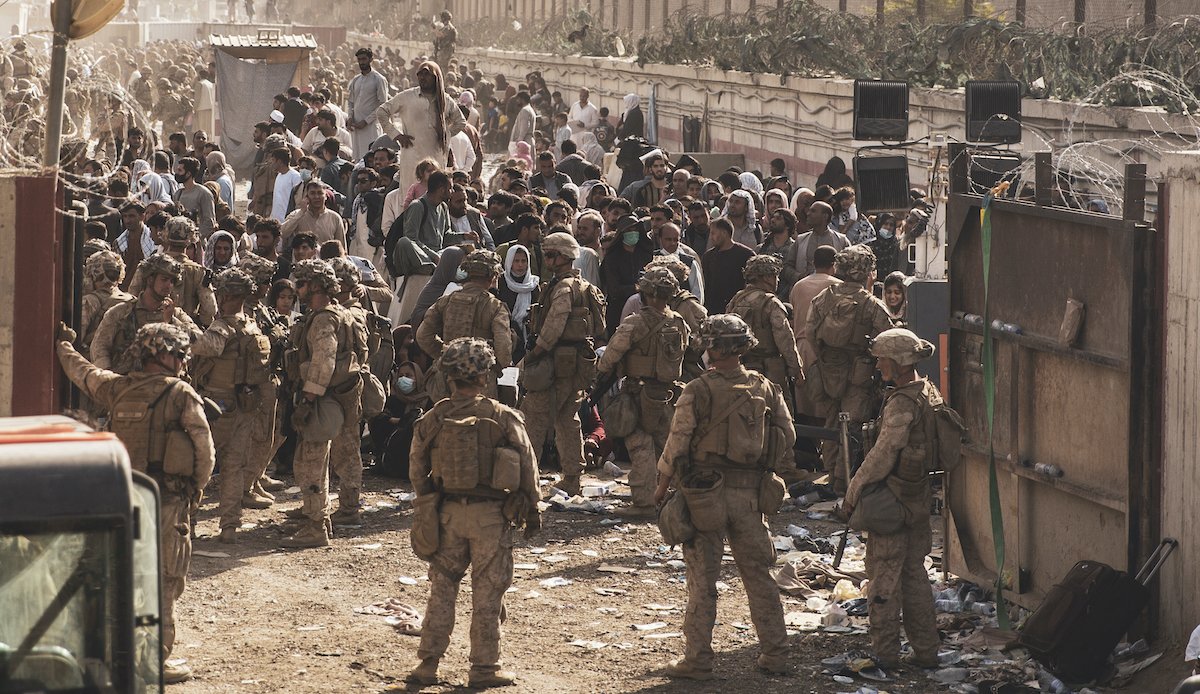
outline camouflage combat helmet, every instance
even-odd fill
[[[690,274],[690,269],[685,263],[676,256],[672,254],[654,256],[646,266],[647,270],[653,267],[664,267],[672,272],[681,286],[688,281]]]
[[[83,245],[82,255],[85,260],[89,258],[94,254],[100,251],[112,251],[111,247],[109,243],[102,239],[88,239]]]
[[[496,364],[495,354],[487,342],[478,338],[463,337],[452,340],[448,343],[438,361],[439,368],[449,379],[470,381],[481,375],[488,373]]]
[[[559,253],[568,258],[575,259],[579,257],[580,247],[577,241],[571,234],[563,232],[557,232],[547,235],[542,241],[542,247],[543,251],[553,251]]]
[[[743,269],[743,275],[746,281],[750,281],[758,277],[767,277],[778,276],[782,269],[782,261],[774,255],[756,255],[749,259]]]
[[[132,355],[139,363],[144,364],[163,353],[175,353],[185,360],[189,356],[191,340],[187,332],[177,326],[166,323],[149,323],[138,329],[129,347]]]
[[[337,278],[340,285],[339,292],[348,292],[352,291],[360,284],[361,278],[361,272],[352,260],[344,256],[341,256],[332,258],[327,261]]]
[[[88,257],[84,267],[84,275],[96,285],[106,281],[115,284],[121,283],[125,276],[125,265],[121,256],[117,253],[110,250],[101,250]]]
[[[219,296],[248,296],[254,293],[257,289],[256,283],[250,275],[242,270],[235,267],[224,270],[213,277],[211,281],[212,291]]]
[[[269,286],[276,273],[277,267],[276,263],[253,253],[243,255],[240,259],[237,267],[250,276],[258,287]]]
[[[326,261],[314,258],[301,261],[293,265],[292,276],[297,285],[303,281],[316,286],[326,293],[332,295],[338,293],[339,280],[332,266]]]
[[[638,291],[649,297],[664,299],[674,296],[679,288],[679,283],[675,275],[666,267],[648,267],[636,283]]]
[[[185,246],[195,241],[198,236],[198,228],[195,222],[188,218],[183,216],[170,217],[166,224],[164,238],[167,245],[176,247]]]
[[[159,274],[170,278],[174,284],[178,284],[182,279],[183,267],[179,261],[164,253],[156,253],[141,261],[139,268],[143,278],[148,284],[152,275]]]
[[[872,356],[891,359],[902,366],[910,366],[933,355],[935,348],[933,344],[922,339],[910,330],[902,328],[893,328],[882,332],[871,341],[869,349]]]
[[[835,274],[844,280],[858,282],[865,282],[876,266],[876,259],[872,250],[864,244],[857,244],[848,247],[836,254],[835,259]]]
[[[709,317],[702,322],[700,330],[700,339],[704,348],[734,354],[743,354],[756,346],[758,342],[747,323],[739,316],[735,314],[718,314]]]
[[[469,277],[486,278],[499,274],[501,270],[500,261],[494,252],[480,249],[471,252],[460,262],[460,267]]]

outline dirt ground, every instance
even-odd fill
[[[216,503],[207,499],[200,513],[196,551],[226,553],[228,557],[194,556],[187,589],[177,609],[178,635],[174,656],[186,659],[196,675],[191,682],[169,688],[178,694],[226,692],[376,692],[401,686],[404,675],[416,664],[417,637],[399,633],[380,616],[355,610],[393,597],[423,613],[428,593],[425,564],[414,557],[408,544],[411,505],[396,497],[412,490],[404,483],[367,475],[364,503],[371,506],[361,527],[339,529],[330,548],[296,551],[277,549],[282,510],[299,506],[299,494],[281,493],[273,510],[247,512],[238,545],[217,543]],[[791,636],[793,676],[770,676],[755,669],[757,646],[734,563],[725,561],[714,642],[718,680],[707,683],[677,683],[662,675],[661,666],[682,652],[682,609],[686,602],[683,569],[668,563],[682,557],[664,547],[653,524],[604,525],[605,516],[551,511],[544,516],[545,531],[531,542],[519,537],[515,550],[517,568],[503,632],[505,666],[519,673],[517,692],[670,692],[699,691],[758,692],[851,692],[872,682],[838,684],[822,672],[821,659],[868,646],[866,634],[797,633]],[[441,670],[445,683],[424,691],[447,692],[466,687],[470,578],[459,598],[459,623]],[[1166,691],[1185,673],[1178,652],[1169,652],[1160,664],[1141,674],[1124,691]],[[873,685],[887,692],[950,691],[921,673],[900,673],[896,681]],[[809,527],[815,535],[827,535],[834,527],[791,509],[770,519],[777,535],[790,523]],[[635,569],[632,573],[600,572],[603,564]],[[539,583],[558,576],[572,583],[548,588]],[[666,626],[641,632],[632,626],[665,621]],[[802,609],[800,601],[785,597],[785,612]],[[574,641],[602,642],[607,646],[597,649],[569,644]],[[614,589],[624,593],[601,595],[597,589]]]

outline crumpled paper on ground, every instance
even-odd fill
[[[389,598],[384,601],[374,603],[365,607],[355,609],[355,613],[385,616],[385,622],[393,626],[400,634],[420,636],[421,632],[423,617],[415,608],[394,598]]]
[[[847,579],[856,585],[867,578],[866,572],[835,570],[817,555],[809,553],[798,553],[798,556],[771,573],[782,591],[791,595],[806,597],[817,595],[819,591],[832,589],[839,580]]]

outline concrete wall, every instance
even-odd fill
[[[673,152],[681,152],[681,120],[684,115],[702,117],[707,124],[703,134],[713,152],[745,152],[747,168],[767,170],[769,161],[777,156],[785,160],[794,179],[809,186],[831,156],[841,156],[848,164],[861,143],[852,140],[853,84],[852,80],[785,77],[680,65],[637,64],[632,59],[569,57],[465,47],[457,52],[458,60],[473,60],[489,78],[499,72],[518,80],[531,71],[540,70],[552,90],[561,90],[569,103],[580,86],[590,88],[593,102],[611,109],[614,119],[620,112],[621,98],[630,91],[641,95],[644,112],[652,90],[657,95],[659,144]],[[1027,99],[1022,103],[1026,135],[1019,149],[1028,154],[1049,149],[1048,142],[1059,144],[1104,139],[1142,139],[1169,130],[1193,132],[1187,120],[1143,109],[1088,107],[1063,102]],[[963,91],[912,89],[910,96],[910,140],[940,133],[952,140],[965,138]],[[912,185],[925,185],[932,160],[927,146],[916,146],[908,150]],[[432,52],[431,43],[391,42],[406,59]],[[1161,170],[1153,152],[1135,150],[1132,157],[1147,162],[1152,179]],[[350,42],[377,43],[352,34],[347,37]]]

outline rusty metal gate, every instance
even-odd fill
[[[996,199],[992,205],[990,315],[994,322],[995,388],[994,446],[1006,549],[1003,577],[1009,599],[1032,609],[1077,560],[1093,558],[1121,569],[1137,565],[1155,542],[1157,477],[1154,406],[1152,396],[1154,350],[1152,330],[1157,321],[1154,288],[1159,275],[1154,230],[1144,222],[1145,167],[1127,168],[1125,219],[1052,205],[1049,155],[1039,158],[1035,201]],[[963,465],[947,479],[947,504],[951,512],[946,555],[952,572],[985,585],[995,583],[997,573],[989,503],[988,448],[982,361],[984,298],[980,224],[981,196],[968,193],[966,164],[969,154],[954,157],[947,213],[951,306],[948,358],[950,403],[968,420],[972,442],[964,452]],[[1059,338],[1068,298],[1083,303],[1086,313],[1078,338],[1068,344]]]

